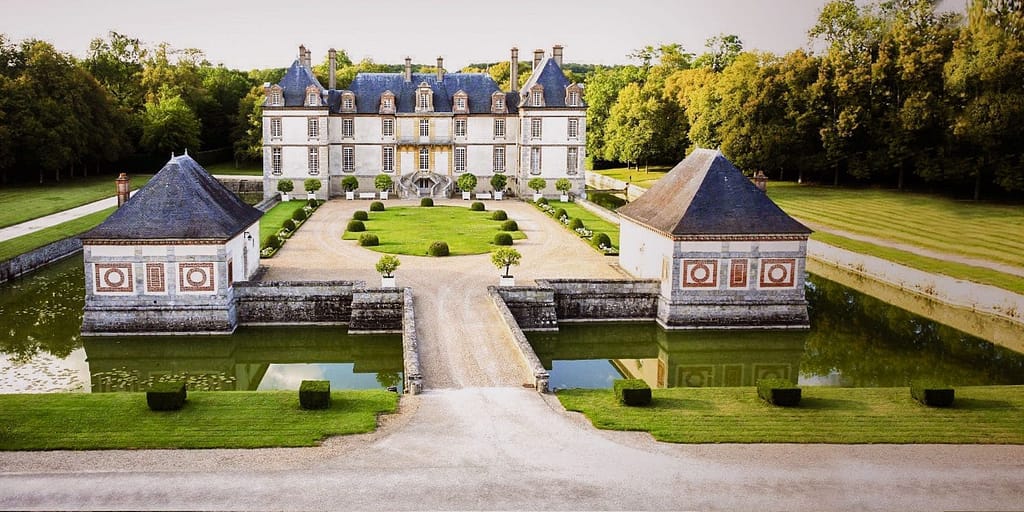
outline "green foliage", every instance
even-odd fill
[[[358,179],[354,176],[347,176],[342,179],[341,184],[342,187],[345,191],[349,192],[357,190],[359,187],[359,183]]]
[[[179,95],[162,92],[157,99],[147,102],[143,116],[142,133],[140,143],[143,148],[151,152],[168,154],[172,152],[180,153],[187,149],[199,150],[200,144],[200,123],[194,112]]]
[[[385,211],[385,206],[382,202],[378,201],[373,201],[370,205],[369,210],[372,212],[380,212]]]
[[[929,381],[916,380],[911,382],[910,389],[910,393],[912,398],[922,404],[933,407],[949,407],[953,405],[955,394],[953,387],[940,383]]]
[[[63,239],[81,234],[95,227],[105,220],[117,208],[110,208],[50,227],[41,229],[34,232],[4,241],[0,246],[0,262]]]
[[[507,213],[503,210],[495,210],[491,215],[491,219],[498,221],[503,221],[508,219]]]
[[[503,277],[511,277],[510,272],[510,266],[519,266],[522,256],[518,251],[510,247],[502,247],[492,252],[492,262],[496,267],[500,269],[504,268]]]
[[[651,404],[652,398],[651,389],[647,383],[640,379],[616,379],[613,383],[613,391],[617,402],[627,406],[646,406]]]
[[[542,178],[533,178],[528,181],[527,186],[531,189],[538,193],[546,187],[546,180]]]
[[[473,202],[470,207],[471,212],[472,211],[485,211],[485,205],[481,202]]]
[[[260,233],[259,238],[264,241],[268,236],[279,232],[285,220],[290,219],[295,210],[301,209],[305,206],[305,202],[295,201],[289,201],[279,203],[263,215],[260,222]]]
[[[363,233],[359,236],[358,243],[359,245],[365,247],[371,247],[379,245],[379,239],[377,235],[370,233]]]
[[[490,179],[490,183],[492,187],[495,192],[501,192],[506,188],[508,179],[506,175],[502,174],[494,174]]]
[[[262,247],[267,248],[279,249],[283,244],[281,240],[275,233],[266,237],[263,242]]]
[[[421,198],[420,205],[422,207],[433,207],[434,205],[433,199],[428,197]]]
[[[462,255],[488,253],[493,247],[492,242],[498,226],[485,215],[457,206],[436,206],[432,208],[422,208],[414,206],[398,207],[390,207],[387,212],[373,214],[372,223],[367,225],[371,232],[379,236],[383,244],[378,247],[369,248],[378,252],[422,256],[432,241],[444,240],[450,245],[451,255]],[[515,241],[527,237],[520,231],[510,233]],[[347,233],[342,237],[347,240],[358,240],[359,235],[355,233]]]
[[[584,226],[584,224],[582,220],[578,218],[572,218],[569,223],[568,228],[574,230],[585,227]]]
[[[543,197],[539,197],[536,201],[536,204],[539,205],[546,205],[549,203],[547,199]]]
[[[326,380],[303,380],[300,385],[299,392],[299,399],[300,407],[307,410],[328,409],[331,405],[331,401],[330,382]]]
[[[183,407],[187,397],[186,387],[184,382],[180,381],[174,382],[160,382],[154,383],[146,393],[146,401],[150,410],[155,411],[174,411],[179,410]]]
[[[555,189],[563,193],[567,193],[572,187],[572,183],[566,178],[560,178],[555,181]]]
[[[427,252],[429,256],[440,257],[448,256],[450,253],[449,247],[447,243],[443,241],[435,241],[430,244]]]
[[[500,232],[495,235],[493,241],[494,245],[503,246],[509,246],[513,245],[513,239],[510,233],[506,232]]]
[[[503,231],[510,232],[514,231],[518,231],[518,223],[514,220],[506,220],[501,223],[500,230]]]
[[[304,221],[308,216],[305,210],[301,208],[295,210],[292,214],[292,220],[299,222]]]
[[[292,219],[286,219],[282,224],[282,228],[288,231],[295,231],[296,227],[296,222]],[[302,210],[298,210],[296,211],[300,211]]]
[[[291,193],[294,189],[294,182],[289,179],[278,180],[277,187],[277,191],[284,193]]]
[[[357,210],[353,212],[352,219],[362,221],[368,221],[369,217],[367,212],[362,210]]]
[[[322,185],[320,180],[313,178],[309,178],[303,181],[304,189],[308,192],[314,192],[319,191]]]
[[[348,232],[362,232],[366,230],[365,224],[359,220],[350,220],[347,225],[346,230]]]
[[[386,191],[390,189],[393,185],[393,181],[390,175],[386,174],[378,174],[374,180],[374,185],[377,190],[382,191]]]
[[[553,217],[554,218],[559,220],[564,217],[568,218],[568,216],[567,211],[563,208],[559,208],[554,212]]]
[[[316,209],[317,207],[318,209],[321,204],[320,200],[315,199],[310,199],[305,203],[310,207]]]
[[[477,184],[477,178],[474,174],[470,173],[465,173],[458,178],[456,184],[459,189],[464,192],[470,192],[474,190]]]
[[[778,406],[795,406],[799,404],[801,399],[801,389],[787,379],[781,379],[773,378],[771,379],[759,379],[756,384],[757,392],[758,397],[770,404]]]
[[[386,254],[381,257],[376,264],[376,271],[384,277],[393,277],[393,274],[400,265],[400,261],[395,255]]]
[[[602,247],[600,246],[608,247],[612,247],[612,244],[610,238],[607,234],[602,232],[603,233],[595,233],[592,238],[591,243],[596,247]]]

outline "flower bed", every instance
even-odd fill
[[[292,201],[280,203],[265,214],[261,221],[261,244],[260,258],[272,258],[293,234],[305,223],[316,209],[321,205],[323,201],[312,200],[308,201]]]
[[[587,240],[594,249],[606,255],[617,255],[618,227],[593,215],[571,202],[565,203],[557,201],[550,202],[537,202],[532,204],[581,238]],[[606,234],[602,237],[595,238],[595,235]]]

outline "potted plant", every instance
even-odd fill
[[[528,181],[527,185],[529,188],[534,190],[534,195],[533,199],[535,202],[544,196],[539,192],[546,187],[546,181],[542,178],[533,178]]]
[[[307,193],[307,200],[316,200],[316,192],[320,189],[322,185],[320,180],[313,178],[309,178],[304,181],[304,187]]]
[[[572,183],[566,178],[559,178],[555,183],[555,187],[561,194],[560,201],[565,202],[569,201],[568,191],[572,188]]]
[[[341,182],[341,186],[346,191],[346,200],[354,200],[355,196],[355,191],[358,189],[359,185],[358,179],[354,176],[346,176]]]
[[[381,286],[385,288],[392,288],[396,287],[396,279],[393,274],[400,265],[400,261],[395,255],[386,254],[379,259],[375,266],[376,270],[381,274],[382,283]]]
[[[494,199],[499,200],[503,199],[503,192],[507,184],[507,177],[503,174],[495,174],[490,178],[490,183],[493,189],[494,193]]]
[[[477,184],[477,179],[475,175],[471,173],[466,173],[459,177],[457,181],[457,186],[462,192],[462,197],[465,201],[471,199],[472,192],[475,188]]]
[[[279,181],[277,185],[277,189],[281,194],[281,201],[289,201],[290,199],[288,193],[294,189],[294,184],[292,180],[288,179],[284,179]]]
[[[380,191],[380,200],[388,200],[388,190],[392,187],[393,183],[392,179],[389,175],[385,174],[380,174],[375,177],[374,184],[376,186],[374,187]]]
[[[509,247],[501,247],[492,253],[492,262],[496,267],[500,269],[504,268],[504,272],[500,278],[500,286],[515,286],[514,276],[509,273],[510,266],[519,265],[521,258],[521,254],[513,248]]]

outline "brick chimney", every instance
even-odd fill
[[[514,46],[511,50],[510,73],[510,91],[518,91],[518,48]]]
[[[443,57],[439,56],[437,58],[437,65],[436,76],[438,82],[442,82],[444,78],[445,72],[443,65]]]
[[[126,173],[121,172],[116,181],[117,205],[120,207],[127,202],[130,196],[130,180]]]
[[[336,51],[333,47],[328,50],[329,66],[329,90],[334,90],[336,87]]]
[[[405,60],[404,77],[404,81],[409,84],[412,80],[411,57],[406,57]]]
[[[544,56],[544,49],[534,49],[533,69],[535,70],[538,68],[540,63]]]
[[[554,45],[552,51],[552,57],[556,64],[561,68],[563,61],[563,45]]]
[[[304,45],[300,45],[298,51],[298,61],[300,66],[305,66],[306,50],[305,46]]]

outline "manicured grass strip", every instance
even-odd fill
[[[398,394],[384,391],[336,391],[332,393],[333,406],[328,410],[307,411],[299,408],[298,393],[294,391],[227,392],[189,392],[184,408],[179,411],[154,412],[147,409],[145,393],[42,394],[0,395],[0,450],[207,448],[244,448],[313,446],[328,436],[371,432],[375,430],[377,414],[395,412]]]
[[[633,168],[615,168],[589,172],[594,172],[638,186],[648,188],[655,182],[666,174],[673,166],[651,166],[647,167],[647,173],[643,167],[639,169]]]
[[[448,206],[420,207],[389,207],[383,212],[369,212],[369,220],[364,222],[367,232],[378,236],[380,242],[379,246],[365,247],[371,250],[384,253],[426,256],[428,248],[433,241],[447,241],[451,256],[487,253],[496,248],[492,243],[502,223],[491,219],[492,212],[501,208],[488,202],[488,210],[480,212],[471,211],[468,207]],[[346,232],[342,237],[346,240],[359,240],[360,232]],[[514,240],[525,239],[526,235],[521,231],[510,232]]]
[[[854,240],[824,232],[815,232],[811,238],[824,243],[862,254],[868,254],[923,271],[945,275],[955,278],[998,287],[1017,293],[1024,294],[1024,280],[1020,277],[985,268],[936,259],[897,249],[880,246],[866,242]]]
[[[956,387],[956,401],[951,408],[930,408],[914,402],[907,388],[852,388],[804,387],[802,403],[797,407],[773,407],[758,399],[755,388],[680,388],[653,390],[653,403],[647,407],[628,407],[618,404],[610,390],[567,390],[558,392],[558,397],[567,410],[583,412],[597,428],[612,430],[647,431],[660,441],[680,443],[831,443],[849,444],[876,443],[1024,444],[1024,424],[1021,420],[1021,412],[1024,407],[1024,386]]]
[[[224,162],[203,167],[211,174],[216,175],[231,175],[254,176],[261,176],[263,172],[262,162],[244,163],[236,168],[234,162]]]
[[[0,203],[4,206],[0,211],[0,227],[10,226],[62,211],[116,195],[115,181],[116,176],[104,175],[87,178],[77,178],[56,184],[38,185],[17,185],[0,188]],[[152,175],[130,175],[132,190],[139,188],[148,182]]]
[[[60,224],[18,237],[0,243],[0,261],[6,260],[63,239],[81,234],[102,223],[117,207],[113,207],[108,209],[97,212]]]
[[[277,233],[282,227],[284,221],[291,218],[295,211],[304,207],[308,203],[304,200],[297,200],[293,201],[281,202],[265,213],[260,222],[260,239],[261,243],[270,235]]]
[[[560,208],[565,209],[570,219],[574,218],[578,218],[582,220],[586,228],[592,231],[595,235],[600,232],[606,233],[610,238],[613,246],[619,248],[619,226],[605,220],[601,217],[571,202],[565,203],[558,201],[550,201],[549,205],[557,211]],[[558,222],[556,218],[554,222]]]

